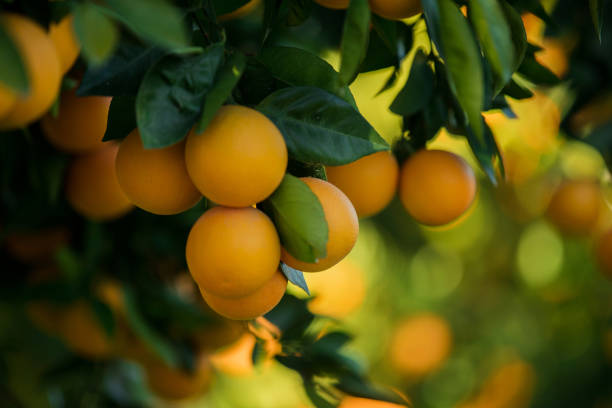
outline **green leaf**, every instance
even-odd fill
[[[106,130],[104,136],[103,141],[122,139],[128,135],[133,130],[137,127],[136,120],[136,113],[135,106],[136,98],[132,96],[117,96],[112,98],[109,110]]]
[[[602,18],[604,4],[604,0],[589,0],[590,11],[593,22],[594,28],[600,42],[601,43]]]
[[[429,102],[433,93],[434,87],[434,75],[425,55],[422,51],[418,51],[415,56],[412,65],[407,81],[390,106],[390,110],[398,115],[409,116],[423,109]]]
[[[307,185],[299,178],[286,174],[278,188],[264,203],[262,208],[273,220],[279,233],[281,243],[286,250],[297,259],[306,262],[313,262],[326,256],[326,248],[328,237],[328,227],[320,201]]]
[[[24,94],[29,91],[29,82],[25,66],[17,48],[10,36],[5,30],[2,24],[0,24],[0,59],[2,60],[2,64],[0,64],[0,83],[20,93]]]
[[[164,51],[157,47],[143,47],[142,45],[130,42],[121,42],[116,51],[105,63],[98,67],[90,67],[85,73],[77,92],[79,96],[95,95],[102,96],[111,96],[136,95],[142,79],[149,68],[164,55]]]
[[[527,88],[522,86],[512,79],[508,83],[502,90],[503,94],[507,95],[515,99],[524,99],[529,98],[533,96],[533,92]]]
[[[83,3],[75,7],[74,12],[74,29],[77,36],[78,40],[82,47],[82,53],[92,65],[98,65],[108,58],[112,53],[116,47],[119,36],[118,30],[113,22],[104,14],[100,10],[97,6],[91,3]]]
[[[492,68],[494,80],[493,93],[497,94],[510,78],[513,72],[513,66],[514,60],[511,30],[507,22],[503,11],[498,0],[469,0],[469,17],[481,44],[485,55]]]
[[[183,23],[183,19],[180,10],[173,6],[171,2],[164,0],[106,0],[105,2],[115,15],[137,34],[148,39],[153,42],[169,49],[184,47],[188,45],[186,30]]]
[[[219,70],[217,74],[213,85],[206,97],[202,113],[196,127],[198,133],[204,131],[218,110],[231,95],[234,88],[240,79],[246,66],[246,57],[241,52],[236,52],[231,56]]]
[[[282,3],[285,3],[287,8],[287,16],[285,19],[287,26],[297,26],[303,23],[311,15],[314,3],[308,0],[286,0]]]
[[[521,64],[517,72],[526,79],[537,85],[553,86],[560,83],[560,79],[551,71],[538,62],[533,54],[528,52]]]
[[[513,48],[513,53],[514,59],[512,68],[512,72],[516,71],[522,62],[527,48],[527,40],[524,25],[520,14],[509,4],[505,1],[500,2],[510,29]]]
[[[137,95],[136,104],[136,117],[142,140],[145,148],[159,148],[171,145],[183,139],[199,118],[206,95],[211,88],[218,69],[223,59],[224,45],[215,43],[200,54],[184,57],[169,55],[161,59],[146,73]]]
[[[325,334],[314,343],[313,347],[317,348],[322,348],[332,352],[340,349],[350,341],[351,341],[353,337],[347,333],[338,331],[334,331]]]
[[[423,0],[422,4],[426,19],[428,31],[445,63],[448,80],[452,92],[456,97],[461,107],[465,112],[470,125],[474,132],[474,136],[482,142],[484,138],[484,130],[480,115],[484,102],[484,76],[481,61],[481,55],[469,25],[456,4],[451,0]]]
[[[263,64],[272,76],[290,85],[297,86],[312,86],[320,88],[338,96],[344,99],[349,103],[354,104],[354,99],[347,85],[342,84],[337,73],[331,65],[316,55],[302,49],[293,47],[275,46],[264,48],[258,57],[258,61]]]
[[[336,388],[348,394],[358,397],[389,402],[396,404],[400,404],[408,407],[413,406],[398,395],[388,390],[379,389],[363,379],[353,376],[342,376],[336,386]]]
[[[133,293],[128,287],[123,286],[123,298],[125,306],[127,319],[130,326],[138,336],[141,339],[168,365],[176,367],[178,364],[178,356],[170,345],[146,322],[139,309]]]
[[[217,16],[230,13],[249,3],[249,0],[214,0],[213,2]]]
[[[282,272],[290,282],[299,287],[306,292],[306,294],[310,295],[310,292],[306,283],[303,272],[293,268],[286,264],[281,263],[281,270]]]
[[[349,84],[354,80],[359,71],[359,67],[364,59],[368,48],[370,17],[369,5],[367,0],[351,0],[346,15],[344,23],[340,53],[341,53],[341,62],[339,76],[342,83]]]
[[[90,304],[95,316],[107,335],[112,338],[115,334],[115,319],[112,311],[108,305],[98,299],[90,299]]]
[[[493,134],[485,121],[481,119],[485,132],[483,141],[475,137],[471,129],[467,128],[466,130],[468,142],[473,152],[481,167],[493,185],[497,185],[497,173],[494,162],[496,158],[499,165],[500,172],[503,177],[504,171],[503,164],[498,146]]]
[[[281,333],[281,341],[295,340],[304,338],[304,333],[315,317],[309,310],[307,305],[307,301],[288,294],[286,294],[281,300],[278,306],[265,315],[266,319],[280,329]]]
[[[284,136],[291,158],[308,163],[322,163],[328,165],[338,165],[348,163],[375,152],[389,149],[388,145],[376,132],[372,127],[350,104],[334,95],[314,87],[293,87],[279,90],[271,94],[256,107],[271,119]]]

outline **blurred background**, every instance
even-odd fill
[[[605,163],[612,139],[612,88],[610,84],[612,61],[612,27],[605,23],[600,46],[593,30],[586,2],[562,0],[545,4],[557,25],[547,27],[534,15],[523,16],[529,41],[542,47],[536,58],[564,81],[554,88],[536,89],[533,98],[508,102],[518,118],[510,119],[497,110],[485,114],[500,147],[506,171],[506,181],[494,187],[481,172],[465,140],[443,130],[428,146],[454,152],[465,158],[478,173],[479,189],[476,201],[462,218],[446,227],[432,228],[418,225],[406,213],[396,198],[383,213],[360,222],[359,241],[349,257],[327,272],[305,275],[314,298],[308,305],[312,312],[330,316],[356,337],[348,346],[377,384],[389,385],[409,397],[415,407],[435,408],[612,407],[612,283],[602,270],[601,251],[612,254],[612,245],[599,250],[599,238],[612,228],[612,178]],[[70,359],[70,366],[39,376],[53,361],[61,361],[73,346],[53,336],[48,307],[36,308],[36,302],[13,302],[4,291],[0,300],[0,347],[5,347],[0,365],[4,387],[13,390],[17,400],[2,400],[0,406],[70,406],[64,384],[89,384],[87,375],[98,376],[109,406],[157,406],[229,408],[302,408],[310,406],[298,374],[270,360],[254,367],[251,355],[256,338],[238,326],[212,354],[215,378],[208,394],[175,403],[155,397],[142,377],[142,367],[124,358],[103,365]],[[2,233],[2,271],[27,265],[27,276],[4,276],[11,283],[45,282],[58,267],[64,272],[74,270],[90,248],[103,248],[107,244],[130,246],[140,255],[166,248],[142,266],[118,265],[127,260],[114,259],[120,278],[142,283],[150,272],[170,283],[172,293],[193,297],[179,255],[184,240],[179,230],[191,224],[198,209],[163,222],[177,225],[177,234],[160,237],[150,230],[157,218],[138,212],[125,227],[78,225],[79,236],[71,236],[74,226],[47,226],[53,218],[42,214],[38,239],[16,235],[18,223],[14,217]],[[391,74],[391,68],[361,73],[351,88],[361,112],[390,143],[401,134],[401,119],[386,109],[404,84],[416,47],[428,48],[423,20],[413,20],[415,48],[405,60],[396,86],[378,93]],[[597,202],[597,223],[586,233],[571,231],[571,226],[558,225],[549,210],[551,200],[562,184],[576,181],[594,186],[602,200]],[[288,30],[278,42],[312,50],[336,67],[341,13],[316,7],[315,16],[298,28]],[[261,10],[256,8],[247,15],[227,23],[228,33],[248,52],[250,34],[257,29]],[[578,214],[585,210],[584,196],[568,197],[563,205]],[[52,262],[49,251],[41,255],[35,248],[62,248]],[[384,407],[356,402],[345,407]],[[65,244],[79,242],[73,252],[65,250]],[[91,390],[91,401],[99,400],[99,389]],[[92,256],[109,257],[107,247]],[[306,296],[299,288],[289,287],[292,294]],[[115,268],[101,274],[113,278]],[[128,228],[134,231],[119,237]],[[80,406],[89,406],[86,397]]]

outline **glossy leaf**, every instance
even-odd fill
[[[527,40],[524,25],[520,14],[509,4],[505,0],[500,3],[510,30],[513,48],[513,55],[514,59],[512,67],[512,72],[516,71],[522,62],[527,48]]]
[[[476,138],[482,141],[484,140],[484,131],[480,115],[484,101],[484,77],[480,51],[477,46],[474,36],[467,21],[455,3],[451,0],[423,0],[422,3],[429,33],[436,45],[446,65],[446,72],[451,90],[465,113]]]
[[[293,87],[279,90],[271,94],[256,107],[271,119],[284,136],[291,158],[308,163],[322,163],[328,165],[346,164],[371,153],[388,149],[388,144],[376,132],[372,127],[350,104],[334,95],[314,87]]]
[[[537,85],[545,85],[550,86],[557,85],[561,80],[551,71],[539,63],[535,58],[533,54],[528,53],[523,60],[518,70],[518,71],[523,77]]]
[[[533,96],[533,92],[527,88],[520,85],[514,80],[510,80],[503,90],[503,93],[515,99],[524,99],[529,98]]]
[[[91,3],[83,3],[74,8],[74,17],[73,26],[79,42],[82,47],[82,52],[91,64],[98,65],[110,56],[115,49],[119,36],[118,30],[114,23],[95,5]]]
[[[77,92],[79,96],[95,95],[106,96],[136,95],[141,81],[148,69],[166,53],[158,47],[144,47],[138,44],[130,42],[122,42],[119,46],[116,51],[105,63],[98,67],[89,67],[85,73]]]
[[[320,88],[338,96],[353,104],[354,100],[349,89],[346,85],[342,84],[337,73],[330,64],[316,55],[300,48],[279,46],[264,48],[258,57],[258,61],[262,63],[272,76],[290,85],[297,86],[311,86]]]
[[[18,51],[16,46],[11,38],[0,23],[0,58],[2,62],[0,65],[0,84],[8,87],[20,93],[26,93],[29,89],[28,79],[25,66]]]
[[[304,277],[304,273],[303,272],[293,268],[288,265],[282,262],[280,268],[282,272],[290,282],[299,287],[307,294],[310,295],[310,292]]]
[[[511,31],[498,0],[469,0],[469,17],[481,44],[485,55],[492,69],[494,80],[493,93],[497,94],[502,87],[507,83],[513,72],[513,68],[514,58]]]
[[[369,37],[370,15],[369,5],[367,0],[351,0],[346,15],[344,23],[340,53],[341,55],[341,62],[339,76],[341,81],[345,84],[350,84],[357,75],[359,71],[359,67],[364,59],[367,51]]]
[[[434,87],[434,74],[427,61],[427,57],[420,51],[415,55],[407,81],[390,106],[390,110],[398,115],[409,116],[423,109],[428,103],[433,93]]]
[[[171,145],[183,139],[197,121],[200,116],[206,95],[212,87],[218,69],[222,62],[224,48],[222,44],[215,44],[200,54],[184,57],[169,55],[161,59],[148,71],[143,80],[137,95],[136,104],[136,117],[142,140],[145,148],[159,148]]]
[[[602,17],[604,9],[604,0],[589,0],[590,11],[593,22],[594,28],[600,42],[601,44]]]
[[[198,132],[202,132],[208,125],[218,110],[227,100],[231,95],[233,90],[243,73],[246,65],[246,58],[242,53],[236,52],[225,63],[218,71],[213,85],[205,98],[203,110],[196,128]]]
[[[280,240],[284,248],[297,259],[306,262],[313,262],[326,256],[326,248],[328,237],[328,228],[322,206],[317,197],[303,181],[296,177],[286,174],[277,190],[266,200],[262,208],[273,220],[279,233]]]
[[[175,48],[183,47],[188,45],[186,30],[183,24],[183,18],[179,9],[173,6],[171,2],[164,0],[106,0],[105,2],[108,6],[116,15],[120,19],[138,35],[142,36],[157,44],[170,49]]]
[[[133,130],[137,127],[135,106],[136,98],[131,96],[120,96],[112,98],[109,110],[106,130],[104,136],[103,141],[122,139],[128,135]]]
[[[502,177],[504,174],[504,170],[500,152],[496,141],[490,129],[483,119],[481,119],[485,132],[483,140],[476,138],[470,128],[466,129],[468,142],[473,152],[481,167],[491,182],[495,185],[497,185],[497,179],[496,162]]]

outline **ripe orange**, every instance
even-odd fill
[[[178,368],[174,368],[157,359],[151,359],[143,364],[144,366],[148,385],[153,392],[159,396],[166,399],[181,399],[197,395],[203,393],[208,390],[213,379],[212,368],[208,356],[202,353],[196,357],[195,368],[194,372],[190,373],[184,370]]]
[[[17,97],[14,91],[0,83],[0,119],[11,110],[15,102]]]
[[[118,145],[107,141],[107,145],[99,150],[74,158],[68,170],[66,182],[66,193],[67,199],[75,211],[88,218],[100,221],[115,219],[125,214],[131,209],[132,205],[119,186],[115,170],[115,159],[118,149]]]
[[[287,163],[287,150],[282,134],[270,120],[256,110],[244,106],[228,105],[221,108],[202,134],[197,134],[192,130],[187,137],[185,152],[187,169],[193,182],[203,195],[218,204],[233,207],[246,207],[266,199],[278,186],[283,178]]]
[[[405,209],[415,220],[423,224],[434,226],[446,224],[456,219],[468,209],[474,200],[476,194],[477,186],[474,173],[470,166],[460,157],[452,153],[439,150],[420,150],[405,161],[400,171],[399,192],[399,197]]]
[[[106,145],[102,142],[107,125],[107,119],[111,98],[94,96],[88,97],[78,97],[73,90],[62,93],[57,118],[49,114],[44,116],[41,122],[43,133],[48,141],[59,150],[72,153],[81,153],[101,148]]]
[[[599,186],[596,182],[588,180],[574,180],[565,182],[554,192],[549,205],[547,215],[550,220],[561,232],[572,235],[588,235],[595,227],[599,218],[602,204],[602,195]]]
[[[184,152],[185,143],[181,142],[165,148],[157,149],[144,149],[139,132],[136,128],[121,142],[116,161],[116,170],[119,183],[125,193],[132,202],[139,207],[154,214],[165,215],[180,213],[192,207],[201,199],[201,195],[190,179],[185,165]]]
[[[59,327],[60,331],[59,335],[69,348],[76,353],[91,358],[104,358],[109,357],[113,354],[115,349],[113,339],[109,337],[101,325],[89,304],[83,301],[79,301],[69,306],[63,311]]]
[[[601,235],[597,240],[595,248],[595,253],[598,264],[602,273],[609,278],[612,279],[612,229],[611,229]]]
[[[437,369],[445,360],[449,354],[452,344],[452,334],[447,322],[442,318],[436,315],[427,313],[412,316],[397,326],[392,337],[389,349],[389,361],[398,373],[411,377],[420,377]]]
[[[19,95],[11,109],[0,121],[0,130],[7,130],[22,127],[36,120],[48,110],[54,101],[58,93],[62,75],[59,58],[52,41],[43,28],[30,19],[21,15],[10,13],[3,13],[0,18],[4,28],[15,43],[26,67],[30,89],[27,95]]]
[[[186,247],[186,258],[190,273],[202,289],[211,294],[224,297],[240,297],[248,295],[268,282],[277,271],[280,255],[280,244],[278,235],[272,222],[264,213],[252,207],[240,208],[214,207],[203,214],[193,226],[188,237]]]
[[[266,313],[273,309],[280,301],[284,294],[287,286],[287,280],[283,273],[279,271],[273,275],[271,279],[262,286],[253,292],[241,297],[235,298],[227,298],[214,295],[201,288],[200,289],[202,296],[208,305],[217,313],[229,319],[238,320],[248,320],[253,319]]]
[[[345,396],[342,400],[338,408],[401,408],[406,406],[400,405],[388,402],[369,399],[350,396]]]
[[[283,248],[281,258],[284,263],[298,270],[312,272],[322,271],[331,267],[344,258],[351,250],[356,242],[359,230],[359,225],[356,211],[347,196],[339,189],[331,183],[312,177],[301,178],[318,198],[322,206],[328,226],[328,240],[326,248],[326,256],[313,263],[305,262],[296,259]]]
[[[542,50],[535,52],[535,58],[539,63],[547,68],[560,78],[564,77],[569,67],[567,54],[564,46],[562,42],[553,38],[543,38],[540,44]]]
[[[70,231],[64,227],[52,227],[33,231],[25,232],[19,232],[8,235],[5,239],[6,250],[15,258],[24,263],[31,264],[39,264],[48,262],[52,260],[55,252],[63,246],[67,245],[70,237]]]
[[[78,56],[80,51],[80,46],[77,40],[73,25],[73,17],[70,13],[57,23],[51,23],[49,29],[49,35],[56,49],[60,61],[62,73],[66,73],[74,63]]]
[[[315,0],[315,4],[316,3],[324,7],[332,9],[345,9],[348,7],[350,0]]]
[[[384,18],[394,20],[398,20],[414,16],[422,11],[420,0],[369,0],[370,7],[372,12]]]
[[[372,154],[348,164],[340,166],[327,166],[326,170],[328,181],[343,191],[351,201],[359,217],[366,217],[376,214],[386,207],[393,197],[397,188],[397,183],[399,172],[399,167],[395,158],[390,152],[384,151]]]

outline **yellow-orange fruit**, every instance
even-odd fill
[[[425,313],[413,316],[398,325],[394,331],[389,349],[389,361],[398,373],[411,377],[420,377],[437,369],[445,360],[449,354],[452,344],[452,333],[446,321],[437,315]]]
[[[214,207],[203,214],[192,227],[187,240],[186,249],[186,258],[189,270],[200,288],[211,294],[226,297],[241,297],[253,292],[270,280],[277,270],[280,257],[280,241],[274,226],[270,219],[262,212],[252,207],[240,208]]]
[[[369,399],[351,396],[345,396],[342,400],[338,408],[401,408],[406,406],[388,402]]]
[[[57,149],[71,153],[82,153],[98,149],[106,145],[102,141],[106,130],[108,114],[111,98],[94,96],[88,97],[78,97],[74,91],[66,91],[61,96],[58,116],[54,117],[50,114],[45,115],[41,121],[41,126],[46,139]]]
[[[13,106],[0,121],[0,131],[22,127],[38,119],[50,108],[58,93],[62,75],[59,58],[52,41],[43,28],[30,19],[21,15],[10,13],[3,13],[0,18],[2,25],[16,45],[19,51],[25,66],[29,81],[29,92],[25,95],[19,95]]]
[[[165,148],[155,149],[144,149],[139,132],[136,128],[121,143],[116,161],[116,170],[119,183],[128,198],[137,206],[151,213],[162,215],[176,214],[185,211],[192,207],[201,199],[201,195],[190,179],[185,165],[184,152],[185,143],[181,142]]]
[[[201,288],[200,289],[202,296],[208,305],[217,313],[227,318],[235,320],[250,320],[262,315],[270,311],[279,303],[285,292],[287,284],[287,280],[283,273],[279,271],[273,275],[271,279],[262,286],[253,292],[241,297],[235,298],[227,298],[214,295]]]
[[[0,119],[11,110],[15,102],[17,97],[14,91],[4,85],[0,82]]]
[[[476,194],[477,186],[474,173],[470,166],[460,157],[452,153],[439,150],[420,150],[405,161],[400,171],[399,190],[399,197],[405,209],[417,221],[426,225],[436,226],[446,224],[456,219],[468,209],[474,200]]]
[[[192,130],[187,137],[185,152],[187,169],[193,182],[203,195],[218,204],[231,207],[247,207],[265,199],[277,188],[283,178],[287,163],[287,149],[281,133],[267,117],[255,110],[244,106],[228,105],[220,109],[203,133],[197,134]]]
[[[572,235],[587,235],[594,229],[598,221],[602,204],[602,196],[599,185],[596,182],[588,180],[574,180],[567,181],[557,188],[552,197],[549,205],[547,215],[550,220],[561,232]]]
[[[608,231],[599,236],[596,243],[595,250],[596,259],[602,273],[608,278],[612,279],[612,230],[608,230]]]
[[[78,56],[80,51],[80,46],[77,40],[73,25],[73,17],[70,13],[57,23],[50,23],[49,36],[55,47],[60,61],[62,73],[65,73],[71,68]]]
[[[66,184],[66,193],[67,199],[75,211],[88,218],[101,221],[115,219],[127,213],[133,206],[118,184],[115,168],[115,159],[118,149],[118,144],[109,142],[108,145],[96,151],[74,158],[68,170]]]
[[[231,345],[220,350],[211,355],[210,360],[215,369],[225,374],[232,376],[245,376],[251,374],[254,368],[252,356],[253,350],[257,342],[255,336],[251,333],[244,333],[239,340]]]
[[[569,67],[569,63],[565,49],[561,42],[553,38],[544,38],[540,44],[542,50],[535,52],[535,58],[539,63],[547,68],[560,78],[564,77]]]
[[[61,318],[59,335],[70,349],[76,353],[87,357],[96,358],[101,358],[110,357],[114,352],[114,347],[113,340],[104,330],[89,304],[83,301],[79,301],[67,307],[64,311]]]
[[[261,0],[250,0],[249,2],[237,9],[229,13],[223,14],[216,19],[220,22],[224,22],[240,18],[245,16],[251,13],[255,8],[261,4]]]
[[[8,235],[5,239],[6,250],[15,258],[24,263],[31,264],[38,264],[48,262],[52,260],[53,256],[58,249],[68,244],[70,233],[68,229],[64,227],[52,227],[48,228],[26,232],[18,232]]]
[[[202,353],[196,359],[194,372],[191,373],[181,369],[171,367],[163,362],[156,359],[152,359],[144,364],[146,374],[147,382],[151,390],[160,397],[167,399],[181,399],[197,395],[203,393],[208,390],[213,379],[213,374],[211,365],[207,356]]]
[[[372,12],[384,18],[394,20],[398,20],[414,16],[422,11],[420,0],[369,0],[369,4]]]
[[[343,191],[351,201],[359,217],[366,217],[376,214],[386,207],[393,197],[397,188],[399,169],[397,161],[391,152],[383,151],[366,156],[346,165],[338,166],[326,166],[327,180]]]
[[[348,7],[350,0],[314,0],[315,2],[316,3],[324,7],[331,9],[345,9]]]
[[[339,189],[331,183],[312,177],[301,178],[318,198],[323,209],[328,226],[328,240],[326,248],[326,256],[313,263],[305,262],[296,259],[283,248],[281,258],[283,262],[292,267],[301,271],[314,272],[325,270],[336,264],[350,252],[356,242],[359,230],[359,225],[356,211],[347,196]]]

